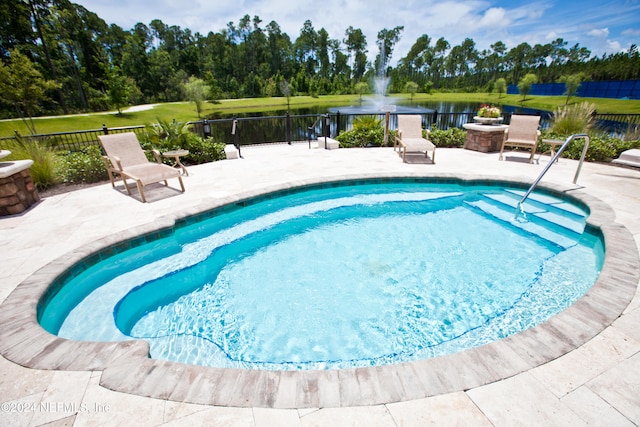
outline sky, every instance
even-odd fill
[[[538,0],[532,1],[512,0],[508,1],[486,0],[457,1],[445,0],[404,0],[396,1],[366,0],[212,0],[71,0],[98,15],[109,24],[116,24],[128,31],[139,22],[148,25],[153,19],[159,19],[166,25],[175,25],[204,35],[226,29],[227,23],[232,22],[237,26],[240,19],[246,15],[260,17],[263,30],[273,20],[294,41],[299,35],[305,21],[310,20],[315,30],[325,29],[331,39],[345,40],[345,30],[350,26],[363,31],[368,44],[368,56],[371,61],[378,52],[376,41],[379,30],[404,26],[401,37],[394,49],[390,65],[395,66],[400,58],[404,57],[419,37],[427,33],[433,44],[442,36],[454,47],[468,38],[474,39],[477,50],[490,49],[490,45],[500,40],[510,49],[526,41],[530,45],[550,43],[560,37],[571,47],[577,44],[590,50],[596,57],[626,50],[633,44],[640,45],[640,0]]]

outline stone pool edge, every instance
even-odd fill
[[[593,287],[572,306],[542,324],[502,340],[451,355],[386,366],[324,371],[260,371],[203,367],[148,358],[148,344],[142,340],[111,343],[70,341],[48,333],[37,322],[36,307],[40,298],[56,277],[92,254],[126,240],[165,229],[182,218],[236,202],[276,191],[346,180],[411,178],[477,182],[487,181],[528,186],[531,181],[490,176],[449,174],[361,174],[295,181],[219,199],[211,199],[197,207],[178,211],[148,224],[106,237],[62,256],[40,269],[21,283],[0,306],[0,354],[17,364],[30,368],[81,371],[103,370],[100,385],[112,390],[155,398],[193,403],[225,406],[287,408],[360,406],[411,400],[473,388],[510,377],[560,357],[590,340],[620,316],[633,297],[640,277],[640,261],[634,238],[625,227],[615,222],[614,212],[608,205],[579,188],[543,183],[540,188],[559,194],[566,194],[587,205],[590,211],[589,225],[601,230],[605,240],[606,252],[603,269]]]

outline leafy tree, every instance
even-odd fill
[[[431,93],[434,83],[430,80],[424,84],[424,89],[425,93],[430,94],[432,94]]]
[[[356,83],[355,88],[356,92],[359,96],[359,103],[362,104],[362,96],[363,94],[368,92],[370,88],[369,89],[369,84],[366,82],[363,81]]]
[[[29,3],[22,1],[12,1],[2,0],[0,4],[0,60],[8,60],[10,49],[14,49],[21,48],[26,49],[29,45],[33,43],[36,36],[33,31],[31,23],[31,12]]]
[[[404,29],[404,26],[397,26],[391,30],[385,29],[378,32],[376,44],[378,45],[379,51],[375,61],[375,68],[380,76],[387,75],[387,67],[396,43],[400,40],[401,34]]]
[[[404,91],[410,93],[410,98],[412,102],[413,98],[413,97],[416,92],[417,92],[418,88],[418,84],[414,82],[410,81],[405,84]]]
[[[355,29],[351,26],[349,26],[345,33],[346,38],[344,40],[350,59],[353,57],[353,64],[352,68],[353,72],[353,78],[360,79],[365,75],[367,64],[367,59],[366,38],[361,29]]]
[[[504,78],[501,78],[497,79],[494,86],[494,90],[499,93],[499,97],[500,99],[505,92],[506,94],[507,85],[506,81]]]
[[[43,78],[41,74],[27,56],[14,49],[9,52],[11,60],[7,66],[0,60],[0,99],[14,106],[18,115],[23,121],[32,134],[36,134],[36,128],[32,117],[41,110],[41,103],[48,99],[47,92],[56,88],[55,82]]]
[[[191,76],[188,81],[188,82],[184,84],[185,93],[187,98],[190,102],[194,102],[198,116],[200,119],[204,101],[208,98],[210,93],[210,89],[204,80]]]
[[[536,74],[529,73],[522,78],[518,84],[519,91],[522,96],[522,100],[524,101],[529,93],[533,84],[537,83],[538,80]]]
[[[280,83],[280,90],[283,96],[285,96],[287,101],[287,111],[289,111],[290,107],[291,86],[286,80],[282,80]]]
[[[505,56],[505,61],[507,62],[507,66],[511,71],[512,77],[511,81],[519,81],[523,70],[530,68],[530,63],[532,56],[533,49],[527,42],[523,42],[508,52]]]
[[[118,114],[122,114],[121,108],[127,105],[129,105],[133,94],[140,91],[135,85],[135,82],[129,77],[123,75],[119,67],[114,67],[109,74],[107,82],[107,93],[112,107],[117,108]]]
[[[319,64],[319,75],[326,78],[330,76],[331,66],[329,51],[330,41],[329,35],[327,31],[322,27],[317,34],[317,49]]]
[[[315,30],[310,20],[306,20],[304,23],[299,36],[294,43],[296,59],[310,77],[315,74],[317,70],[318,58],[317,59],[318,43],[318,34]]]
[[[567,97],[565,103],[567,105],[571,97],[575,95],[580,87],[583,79],[582,72],[577,74],[573,74],[568,76],[562,76],[559,80],[560,83],[565,83],[565,94]]]
[[[44,1],[28,0],[29,7],[35,28],[42,47],[50,73],[56,84],[59,101],[64,113],[68,115],[68,110],[61,88],[57,74],[57,70],[53,62],[48,43],[48,40],[45,36],[41,22],[43,21],[42,15],[48,15],[48,8]]]

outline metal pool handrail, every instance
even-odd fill
[[[585,157],[590,143],[590,137],[586,134],[576,134],[569,136],[547,165],[533,183],[525,194],[518,203],[518,209],[522,212],[522,205],[527,198],[550,168],[560,156],[570,142],[577,138],[585,138],[585,143],[576,173],[573,180],[573,184],[576,184]]]

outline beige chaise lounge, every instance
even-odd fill
[[[500,150],[499,160],[503,160],[503,154],[505,146],[529,149],[532,151],[528,163],[532,163],[537,148],[540,132],[538,129],[540,121],[540,116],[536,115],[514,115],[511,116],[511,120]]]
[[[406,153],[424,153],[427,158],[430,151],[431,153],[431,161],[435,164],[435,146],[428,138],[430,130],[426,130],[427,138],[423,137],[422,118],[420,115],[397,115],[398,125],[397,134],[394,143],[394,150],[398,149],[400,154],[406,163]]]
[[[143,187],[149,184],[163,181],[168,186],[167,179],[178,178],[182,192],[185,190],[180,171],[169,166],[161,163],[160,154],[154,150],[157,163],[150,162],[147,158],[139,143],[136,135],[132,132],[98,136],[100,142],[106,154],[105,161],[110,181],[115,189],[114,175],[120,175],[123,181],[128,194],[132,195],[126,179],[134,180],[143,203],[146,202]]]

